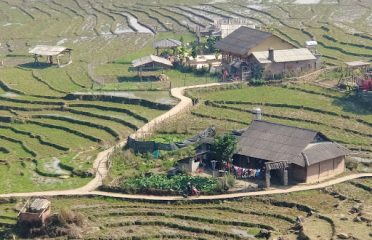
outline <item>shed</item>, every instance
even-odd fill
[[[62,46],[54,46],[42,45],[38,45],[29,51],[29,53],[34,55],[35,63],[39,63],[39,57],[42,56],[46,56],[47,58],[47,62],[51,64],[55,63],[54,62],[53,58],[56,58],[58,66],[61,66],[60,57],[64,56],[66,53],[68,56],[68,62],[64,64],[71,64],[72,62],[71,54],[72,50],[71,48],[67,48]]]
[[[31,225],[37,225],[37,226],[45,224],[45,220],[51,215],[51,203],[49,200],[41,198],[35,198],[37,199],[27,201],[23,208],[20,211],[18,215],[18,221],[21,223]]]
[[[143,71],[155,71],[159,70],[168,69],[172,67],[173,65],[169,60],[164,58],[152,55],[144,57],[132,61],[132,66],[137,72],[139,77],[142,79],[142,75]]]
[[[137,69],[140,69],[146,71],[151,71],[161,69],[169,68],[173,66],[173,64],[167,59],[160,57],[152,55],[144,57],[132,61],[132,66]]]
[[[280,178],[285,185],[288,183],[288,176],[290,180],[309,183],[316,182],[332,177],[343,172],[345,164],[345,156],[349,154],[349,150],[342,146],[332,141],[320,132],[261,120],[254,120],[251,124],[240,136],[238,142],[238,150],[234,158],[235,163],[244,167],[254,166],[266,169],[266,185],[270,186],[271,171],[276,169],[275,175]],[[285,163],[280,165],[274,163]]]
[[[183,44],[179,41],[174,39],[167,38],[169,39],[164,39],[156,42],[154,43],[154,47],[157,51],[157,55],[159,55],[159,49],[173,49],[174,53],[176,48],[182,45]]]

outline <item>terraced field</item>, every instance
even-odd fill
[[[370,228],[366,225],[370,218],[371,199],[370,192],[366,189],[370,186],[368,178],[341,184],[319,191],[309,191],[277,196],[249,198],[233,201],[226,201],[206,203],[198,203],[180,202],[171,204],[130,202],[106,198],[52,198],[53,211],[58,212],[67,206],[74,211],[83,214],[86,220],[81,232],[85,238],[122,239],[124,235],[126,239],[251,239],[255,237],[259,239],[267,239],[265,235],[258,234],[270,232],[271,237],[286,237],[286,239],[296,239],[300,236],[307,236],[311,239],[330,239],[340,233],[345,233],[358,239],[368,239]],[[23,199],[12,199],[12,201],[3,201],[0,205],[0,237],[9,236],[14,225],[17,211],[22,204]],[[362,216],[363,221],[353,221],[358,215]],[[301,218],[302,230],[297,224]],[[349,215],[350,209],[357,211]]]
[[[158,130],[158,134],[190,134],[195,133],[211,125],[215,125],[219,132],[227,132],[247,127],[253,117],[253,108],[260,107],[263,112],[263,119],[266,120],[321,131],[333,140],[343,144],[355,151],[363,151],[369,154],[372,150],[371,140],[372,136],[372,118],[371,109],[368,105],[360,101],[357,97],[336,91],[310,85],[300,84],[288,84],[281,86],[273,86],[253,87],[239,86],[234,89],[224,89],[220,87],[213,89],[205,90],[193,90],[188,93],[193,99],[198,99],[199,103],[191,112],[180,117],[171,122],[167,123]]]
[[[145,1],[128,1],[78,0],[46,1],[0,0],[0,59],[3,63],[0,70],[0,192],[41,190],[78,187],[87,182],[92,171],[92,162],[99,151],[126,137],[136,129],[163,112],[176,102],[169,97],[167,90],[171,87],[212,82],[219,80],[210,76],[201,77],[193,74],[186,74],[173,70],[164,73],[171,79],[165,82],[155,81],[141,82],[128,68],[133,59],[154,52],[152,45],[155,40],[170,37],[178,39],[182,36],[186,42],[194,40],[192,33],[218,19],[230,17],[240,17],[262,29],[271,31],[300,46],[311,37],[316,37],[320,44],[319,50],[328,64],[339,64],[343,61],[361,59],[370,60],[372,55],[371,18],[370,0],[334,1],[324,0],[316,5],[294,4],[294,1],[263,1],[263,5],[251,1],[218,1],[208,4],[203,1],[195,0],[180,4],[176,2],[163,0],[156,3]],[[301,126],[319,127],[333,138],[355,149],[370,151],[370,112],[362,113],[361,117],[355,117],[348,106],[334,107],[330,105],[323,108],[331,113],[321,116],[312,109],[303,109],[294,113],[291,107],[265,106],[264,111],[270,114],[272,119]],[[240,103],[220,104],[215,99],[195,110],[186,118],[190,120],[185,131],[194,132],[205,127],[211,118],[221,128],[239,128],[249,121],[250,114],[241,110],[250,107],[257,99],[239,99]],[[35,66],[27,51],[36,44],[63,45],[73,49],[73,64],[62,68],[51,67],[46,65]],[[112,99],[107,96],[118,90],[130,91]],[[336,93],[336,97],[322,97],[328,102],[344,101]],[[95,92],[96,97],[81,96],[81,92]],[[320,102],[309,102],[309,107],[317,106]],[[303,114],[307,116],[307,122],[299,121]],[[71,97],[70,93],[79,92],[79,97]],[[278,118],[286,113],[291,119]],[[220,113],[232,113],[222,117]],[[347,17],[342,11],[350,12]],[[305,95],[311,99],[314,94]],[[127,100],[133,98],[142,100]],[[100,91],[109,91],[104,94]]]

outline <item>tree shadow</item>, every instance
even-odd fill
[[[372,92],[353,92],[349,94],[342,97],[336,98],[333,102],[333,104],[341,107],[343,111],[354,114],[361,115],[371,115],[372,113]]]
[[[27,63],[19,64],[18,66],[23,68],[32,69],[43,69],[50,68],[54,66],[55,65],[43,62],[36,63],[34,62],[29,62]]]

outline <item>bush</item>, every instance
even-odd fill
[[[358,163],[355,161],[349,160],[347,161],[346,162],[346,168],[350,170],[351,171],[357,170],[358,166]]]
[[[230,188],[234,186],[235,184],[235,180],[236,180],[234,175],[230,174],[229,173],[226,177],[226,182],[228,187]]]
[[[75,212],[71,211],[70,209],[64,208],[62,208],[58,216],[58,218],[60,225],[64,226],[72,224],[75,224],[76,226],[80,226],[80,227],[84,225],[84,217],[82,214]]]

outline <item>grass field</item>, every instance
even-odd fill
[[[124,236],[128,238],[145,239],[249,239],[255,236],[259,239],[267,239],[263,236],[256,235],[268,229],[273,239],[280,236],[293,240],[301,236],[307,236],[311,239],[331,239],[341,232],[358,239],[368,239],[370,230],[366,222],[370,217],[369,209],[372,203],[367,191],[363,187],[368,185],[368,179],[361,179],[327,188],[321,191],[315,190],[275,196],[249,198],[232,201],[221,201],[206,203],[198,203],[180,202],[176,204],[132,202],[107,198],[52,198],[53,212],[57,213],[66,206],[73,211],[83,214],[85,222],[80,231],[84,238],[106,238],[115,239]],[[5,238],[11,233],[16,220],[16,215],[24,200],[20,199],[11,201],[3,201],[0,205],[0,237]],[[297,218],[302,218],[303,230],[294,231]],[[360,210],[363,220],[359,222],[353,220],[358,216]],[[350,210],[356,208],[358,212],[350,214]]]

